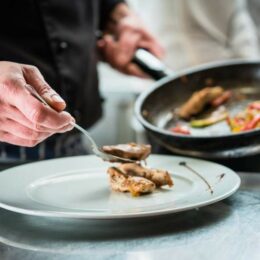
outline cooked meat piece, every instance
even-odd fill
[[[144,160],[148,157],[151,152],[151,145],[138,144],[134,143],[130,143],[128,144],[122,144],[107,146],[103,146],[102,149],[104,152],[120,157],[128,159],[136,160],[141,161],[139,160]]]
[[[168,185],[169,187],[173,186],[173,182],[170,175],[167,171],[155,169],[151,169],[143,167],[141,165],[133,163],[125,163],[127,164],[122,164],[117,168],[119,169],[125,174],[131,176],[137,176],[145,178],[153,182],[158,187],[160,187],[164,185]]]
[[[207,104],[211,103],[210,102],[223,94],[224,90],[222,87],[216,86],[218,87],[208,87],[204,88],[201,90],[194,93],[193,94],[188,101],[183,104],[177,112],[178,116],[184,119],[188,119],[193,115],[195,115],[201,112]]]
[[[110,177],[110,180],[111,188],[116,191],[125,192],[129,192],[134,196],[138,196],[142,194],[150,193],[154,191],[156,187],[154,183],[151,181],[141,177],[132,176],[128,176],[124,174],[121,170],[116,167],[110,167],[107,171]]]
[[[224,91],[221,95],[214,99],[210,102],[211,106],[216,107],[218,107],[224,103],[226,103],[232,96],[232,91],[228,90],[227,90],[225,91]]]

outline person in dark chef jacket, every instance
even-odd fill
[[[138,48],[146,48],[159,58],[164,54],[161,46],[124,2],[119,0],[22,0],[1,1],[0,16],[0,155],[1,160],[7,159],[25,161],[71,155],[83,154],[86,152],[81,144],[80,135],[72,130],[71,122],[76,122],[87,128],[94,124],[102,115],[101,106],[102,101],[99,95],[96,65],[98,56],[120,71],[124,73],[141,77],[145,76],[139,68],[131,62],[134,52]],[[46,106],[33,97],[28,89],[34,88],[47,102],[53,109]],[[101,39],[96,36],[103,35]]]

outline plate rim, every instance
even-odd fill
[[[152,154],[151,156],[161,157],[171,157],[178,158],[181,160],[185,159],[198,161],[224,167],[224,168],[228,169],[229,173],[233,174],[233,177],[236,178],[236,184],[228,191],[212,199],[195,203],[189,206],[184,206],[177,208],[169,208],[151,211],[143,212],[121,213],[116,214],[96,215],[91,215],[90,213],[82,212],[72,212],[54,211],[31,209],[26,209],[9,205],[0,201],[0,207],[7,210],[17,213],[34,216],[44,217],[63,218],[85,219],[92,220],[100,220],[131,219],[149,217],[153,217],[163,215],[172,214],[202,207],[210,205],[220,201],[230,196],[236,192],[239,188],[241,184],[241,179],[239,175],[233,170],[221,164],[205,160],[183,156],[167,155]],[[67,157],[63,158],[58,158],[24,164],[22,165],[9,168],[0,172],[0,174],[11,170],[15,168],[19,168],[26,167],[30,165],[55,161],[60,160],[84,157],[96,157],[93,155],[82,155],[80,156]]]

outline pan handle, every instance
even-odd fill
[[[154,79],[157,80],[173,74],[170,69],[166,67],[166,65],[162,63],[159,59],[145,49],[137,49],[133,58],[133,62],[139,66],[143,71]]]

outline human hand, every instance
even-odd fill
[[[148,77],[138,66],[132,62],[133,57],[136,49],[140,48],[144,48],[159,58],[162,58],[164,51],[160,44],[150,32],[146,28],[137,16],[132,12],[128,8],[125,4],[120,4],[113,13],[112,16],[114,16],[113,22],[108,25],[108,34],[105,34],[103,38],[99,40],[97,45],[100,53],[104,60],[111,64],[111,66],[122,72],[126,74],[132,75],[144,78]]]
[[[33,66],[4,61],[0,63],[0,141],[20,146],[33,147],[50,136],[56,133],[62,133],[70,130],[74,127],[70,123],[75,121],[69,113],[63,111],[66,106],[65,102],[45,81],[39,70]],[[33,97],[27,87],[34,89],[52,108],[48,107]]]

